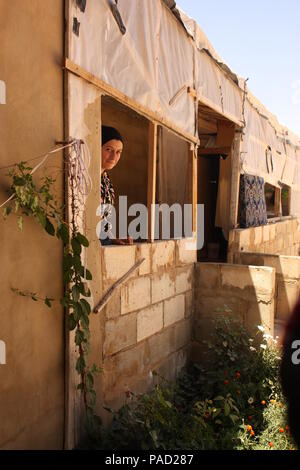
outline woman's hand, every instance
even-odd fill
[[[117,239],[112,239],[112,244],[119,245],[133,245],[133,239],[130,237],[125,238],[127,239],[123,239],[115,238]]]

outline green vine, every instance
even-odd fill
[[[76,370],[81,378],[77,388],[82,392],[86,412],[88,434],[93,434],[101,423],[99,416],[95,415],[96,395],[94,384],[95,375],[102,370],[94,364],[89,367],[88,360],[90,349],[90,339],[89,318],[91,311],[91,306],[87,299],[92,295],[85,282],[93,279],[91,272],[82,265],[81,258],[82,247],[87,248],[89,243],[86,237],[77,229],[75,221],[75,196],[71,185],[72,219],[70,224],[65,223],[63,215],[64,207],[58,205],[51,191],[55,180],[47,176],[40,179],[41,186],[37,187],[32,175],[32,169],[25,161],[15,165],[8,175],[12,181],[9,191],[12,196],[3,210],[3,215],[5,219],[13,212],[18,216],[18,226],[22,232],[23,226],[23,216],[32,216],[50,236],[55,236],[63,242],[64,251],[63,264],[64,295],[60,300],[61,305],[67,310],[67,326],[70,331],[75,330],[75,343],[79,354],[76,363]],[[29,296],[35,301],[43,301],[48,307],[52,306],[53,299],[49,297],[41,298],[35,293],[12,288],[14,292],[22,296]]]

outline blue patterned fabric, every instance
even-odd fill
[[[239,223],[241,228],[255,227],[267,224],[267,214],[264,189],[264,179],[260,177],[245,174],[241,176],[240,182],[239,205]]]

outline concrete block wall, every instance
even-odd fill
[[[256,252],[270,254],[279,254],[293,256],[298,256],[300,253],[300,219],[296,218],[290,218],[258,227],[253,227],[246,229],[237,229],[231,230],[229,234],[228,255],[228,261],[232,264],[234,253],[243,252]]]
[[[192,349],[193,361],[201,361],[203,349],[202,341],[208,339],[212,327],[211,320],[220,315],[224,315],[230,309],[228,314],[240,319],[247,328],[256,330],[257,325],[263,324],[270,333],[274,334],[275,284],[275,268],[262,266],[261,267],[237,265],[214,263],[197,263],[195,269],[194,287],[195,291],[194,320],[194,335]]]
[[[102,248],[103,286],[106,290],[143,256],[146,260],[115,293],[101,314],[105,316],[104,329],[102,391],[104,405],[114,408],[119,407],[125,401],[125,391],[142,392],[148,390],[156,379],[152,374],[153,370],[172,381],[187,361],[190,354],[193,311],[193,289],[194,269],[197,253],[186,249],[187,240],[171,240],[152,243],[137,244],[132,246],[110,246]]]
[[[275,318],[281,321],[285,321],[289,316],[299,296],[300,280],[300,257],[296,256],[273,255],[267,254],[241,252],[234,255],[234,262],[245,265],[264,266],[274,267],[276,274],[275,308]]]

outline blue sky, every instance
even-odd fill
[[[239,0],[177,0],[178,6],[195,19],[206,34],[217,52],[230,67],[234,71],[245,78],[249,77],[248,85],[251,90],[269,110],[277,116],[280,122],[288,127],[300,136],[300,0],[250,0],[243,2]]]

